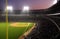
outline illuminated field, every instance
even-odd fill
[[[27,27],[31,25],[33,23],[25,22],[14,22],[10,23],[10,26],[13,27]]]
[[[17,39],[24,33],[34,25],[34,23],[24,22],[9,22],[8,25],[9,25],[8,28],[8,39]],[[6,29],[7,25],[6,27],[6,22],[0,22],[0,39],[6,39]],[[13,24],[17,23],[16,24],[16,25]]]
[[[29,29],[34,25],[34,23],[26,22],[9,22],[8,34],[9,38],[10,39],[17,39]]]
[[[6,39],[6,22],[0,22],[0,39]]]

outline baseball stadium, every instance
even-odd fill
[[[5,13],[7,12],[0,11],[1,15],[0,13],[0,29],[1,33],[0,31],[1,36],[0,39],[5,39],[6,38],[6,34],[8,34],[8,35],[8,39],[17,39],[21,36],[26,32],[32,28],[34,26],[35,26],[36,23],[35,22],[33,16],[30,15],[28,11],[28,14],[27,12],[25,13],[21,12],[24,14],[20,14],[21,11],[17,10],[13,11],[15,12],[8,12],[7,18],[8,17],[7,19],[8,23],[6,21],[6,14]],[[8,33],[7,32],[7,28],[8,26]],[[9,25],[7,26],[5,25]],[[19,14],[16,14],[17,13]],[[31,19],[32,19],[32,20],[31,21]]]
[[[1,4],[0,9],[0,39],[24,39],[26,35],[26,38],[29,39],[40,39],[41,37],[41,39],[45,38],[43,39],[47,38],[48,39],[49,38],[50,39],[50,35],[51,36],[51,38],[55,38],[54,37],[55,34],[57,38],[60,34],[60,26],[59,28],[60,22],[60,15],[59,17],[60,13],[60,8],[59,10],[60,6],[59,8],[60,4],[59,1],[60,3],[60,1],[54,0],[49,0],[51,1],[47,0],[45,1],[39,0],[41,1],[37,0],[33,1],[34,0],[29,0],[25,1],[19,0],[15,1],[17,0],[8,0],[7,3],[8,3],[6,7],[5,1],[6,2],[5,0],[1,1],[3,0],[0,0],[0,6]]]

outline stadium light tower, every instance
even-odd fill
[[[54,4],[58,3],[57,2],[57,0],[54,0],[53,3]]]
[[[6,11],[7,10],[11,12],[13,11],[13,7],[11,6],[7,6],[5,10]]]
[[[29,6],[24,6],[22,10],[24,12],[28,12],[29,10]]]

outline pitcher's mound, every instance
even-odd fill
[[[26,27],[30,25],[31,24],[33,23],[31,23],[25,22],[27,23],[21,22],[14,22],[10,24],[10,26],[15,27]]]

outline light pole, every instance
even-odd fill
[[[22,12],[29,12],[29,6],[24,6],[22,10]]]
[[[13,7],[11,6],[7,6],[5,10],[6,11],[7,9],[8,12],[12,12],[13,11]]]

